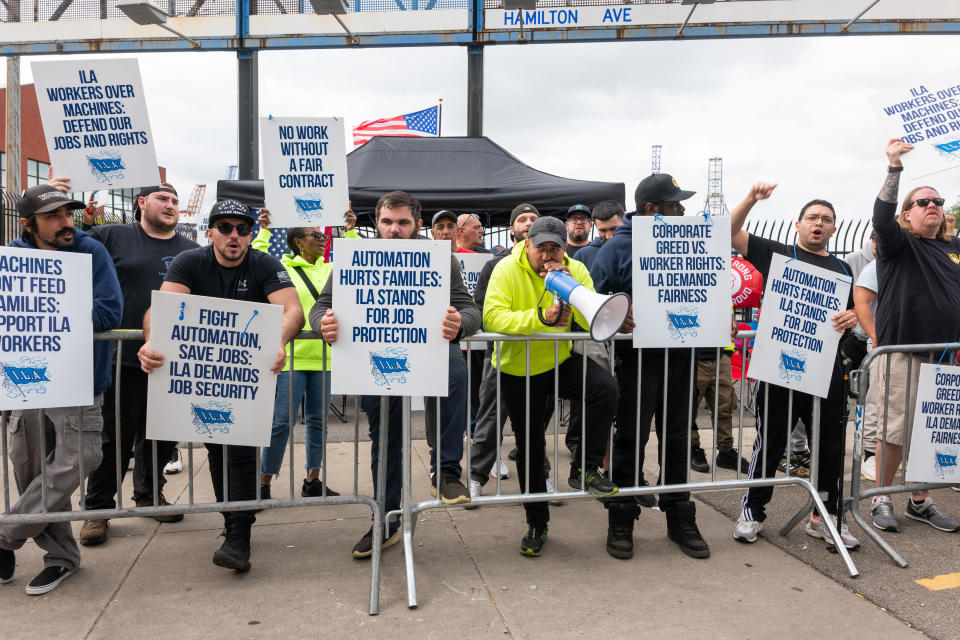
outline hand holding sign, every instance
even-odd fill
[[[889,165],[895,167],[902,166],[901,155],[910,152],[915,147],[912,144],[905,142],[898,138],[889,139],[886,150],[886,154],[888,159]]]

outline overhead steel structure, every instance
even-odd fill
[[[239,178],[257,178],[257,52],[264,50],[414,46],[464,46],[468,54],[468,135],[482,136],[483,54],[485,46],[511,44],[767,37],[893,34],[944,34],[960,32],[960,4],[954,0],[653,0],[239,0],[162,0],[151,7],[129,0],[0,0],[0,56],[94,53],[128,53],[163,51],[235,51],[238,57],[238,116]]]

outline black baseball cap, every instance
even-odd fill
[[[445,218],[451,220],[456,224],[458,220],[458,216],[452,212],[447,210],[439,210],[433,217],[431,222],[431,226],[436,225],[438,221]]]
[[[518,205],[512,210],[510,218],[510,227],[515,223],[517,217],[524,213],[534,213],[539,219],[540,215],[538,209],[534,205],[527,203],[523,203]]]
[[[697,192],[681,190],[675,179],[671,175],[664,173],[656,173],[644,178],[638,185],[635,191],[635,200],[637,211],[641,210],[646,203],[673,202],[685,200],[693,196]]]
[[[208,226],[213,226],[218,220],[226,218],[238,218],[247,222],[252,226],[255,221],[248,206],[238,201],[229,199],[225,199],[215,203],[212,208],[208,218]]]
[[[136,220],[141,220],[141,210],[139,204],[139,198],[141,197],[145,198],[153,193],[161,191],[171,193],[178,197],[176,190],[172,187],[167,185],[159,185],[153,186],[142,187],[134,201],[133,213]]]
[[[586,205],[580,204],[576,204],[568,208],[567,213],[567,219],[568,219],[575,214],[579,213],[586,216],[587,218],[591,218],[591,210]]]
[[[37,185],[24,190],[17,203],[17,209],[21,218],[28,218],[38,213],[45,213],[53,211],[65,205],[71,210],[85,208],[84,203],[74,200],[50,185]]]
[[[564,223],[555,217],[547,216],[538,218],[531,226],[529,230],[528,238],[534,246],[538,246],[546,242],[553,242],[562,247],[566,244],[567,234]]]

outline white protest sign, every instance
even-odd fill
[[[756,339],[749,367],[749,377],[783,387],[821,397],[827,397],[834,366],[834,362],[841,333],[832,327],[832,317],[846,309],[851,281],[850,277],[777,254],[772,257]]]
[[[280,351],[282,307],[277,305],[154,291],[151,299],[149,347],[166,357],[164,364],[148,377],[146,436],[150,439],[217,443],[230,445],[267,446],[270,440],[277,377],[270,370]]]
[[[0,247],[0,379],[0,410],[87,406],[93,404],[93,387],[92,266],[91,254]]]
[[[70,177],[73,191],[132,188],[159,184],[160,177],[138,64],[135,58],[88,60],[62,60],[31,63],[39,109],[54,175]]]
[[[490,253],[457,253],[456,256],[459,261],[463,274],[465,284],[471,296],[475,295],[480,273],[486,263],[496,256]],[[472,342],[465,342],[464,350],[471,351],[485,351],[487,347],[487,342]]]
[[[332,347],[334,361],[353,365],[334,367],[331,390],[335,394],[415,396],[448,396],[449,342],[441,336],[441,326],[445,311],[450,304],[450,280],[451,254],[449,241],[343,238],[334,240],[333,308],[339,323],[339,337]]]
[[[342,226],[344,222],[343,214],[349,209],[348,180],[343,118],[261,118],[261,144],[263,159],[264,193],[266,207],[270,210],[272,224],[279,227],[306,226]]]
[[[873,94],[869,99],[886,135],[914,144],[915,148],[904,158],[905,174],[910,178],[918,178],[947,169],[960,167],[960,74],[956,77],[938,79],[906,87],[900,87]]]
[[[637,348],[662,347],[724,347],[730,344],[731,311],[730,278],[731,231],[729,217],[711,217],[707,219],[700,216],[664,217],[634,216],[632,236],[632,295],[634,319],[633,345]]]
[[[960,452],[960,367],[929,364],[921,364],[912,432],[905,480],[913,482],[960,483],[960,471],[958,467],[958,456]]]
[[[486,263],[495,257],[494,254],[486,253],[457,253],[456,256],[463,271],[464,279],[465,284],[471,296],[474,296],[480,273]]]

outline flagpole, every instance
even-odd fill
[[[443,98],[439,98],[438,101],[439,102],[438,109],[438,137],[442,137],[442,106]]]

